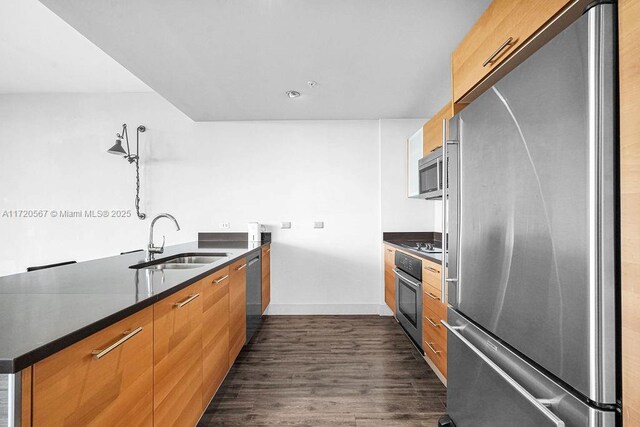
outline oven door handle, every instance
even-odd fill
[[[414,286],[415,287],[419,290],[421,289],[421,283],[414,280],[404,273],[399,270],[394,268],[393,270],[397,277],[402,280]]]

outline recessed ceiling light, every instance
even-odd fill
[[[315,81],[311,80],[307,82],[307,85],[312,88],[317,86],[319,84]]]
[[[297,91],[293,90],[289,90],[291,91],[287,91],[286,93],[289,98],[296,98],[301,96],[301,93]]]

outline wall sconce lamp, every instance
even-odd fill
[[[127,129],[127,125],[123,123],[121,133],[116,134],[117,138],[115,143],[107,152],[111,154],[122,155],[130,164],[135,163],[136,171],[136,192],[135,203],[136,213],[139,219],[144,220],[147,216],[139,211],[140,199],[139,195],[140,191],[139,153],[139,134],[146,131],[146,127],[142,125],[138,126],[136,130],[136,151],[133,155],[130,150]],[[122,140],[124,139],[126,143],[126,152],[122,145]]]

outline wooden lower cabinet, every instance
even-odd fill
[[[441,291],[441,265],[431,261],[424,259],[422,261],[422,281],[427,284],[436,289],[436,293],[438,297],[440,297]]]
[[[245,257],[229,266],[229,327],[229,340],[228,363],[230,369],[244,345],[246,338],[246,271],[247,263]]]
[[[230,271],[229,267],[225,267],[202,281],[203,291],[203,313],[202,347],[203,377],[202,398],[203,410],[205,409],[224,379],[229,368],[229,283]]]
[[[203,382],[202,345],[203,297],[203,282],[200,281],[183,289],[168,297],[154,304],[154,381],[153,385],[154,395],[154,426],[174,425],[194,426],[203,412],[202,394]]]
[[[395,315],[396,309],[395,286],[395,276],[393,270],[395,266],[395,249],[388,245],[384,245],[384,275],[385,297],[385,302]]]
[[[153,425],[153,393],[154,351],[153,308],[148,307],[35,364],[33,368],[32,423],[35,426],[106,425],[110,426]],[[119,344],[109,351],[110,345]]]
[[[215,394],[245,343],[246,333],[246,258],[242,258],[201,280],[27,368],[22,371],[23,379],[30,387],[23,386],[23,425],[44,426],[153,426],[194,426]],[[267,278],[267,302],[268,306],[270,259],[268,246],[263,249],[263,281]]]
[[[445,328],[440,322],[447,319],[447,304],[441,302],[441,265],[427,260],[423,260],[422,265],[423,279],[422,283],[423,291],[423,316],[422,320],[423,338],[423,348],[425,355],[435,366],[444,379],[447,377],[447,334]]]
[[[272,246],[268,245],[262,248],[262,313],[264,313],[270,302],[270,255],[271,247]]]
[[[447,375],[447,348],[446,339],[442,339],[429,325],[427,322],[423,321],[423,349],[427,358],[432,361],[445,379]]]

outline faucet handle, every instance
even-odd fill
[[[163,235],[162,242],[162,244],[159,249],[160,249],[160,253],[162,253],[163,252],[166,240],[165,235]]]

